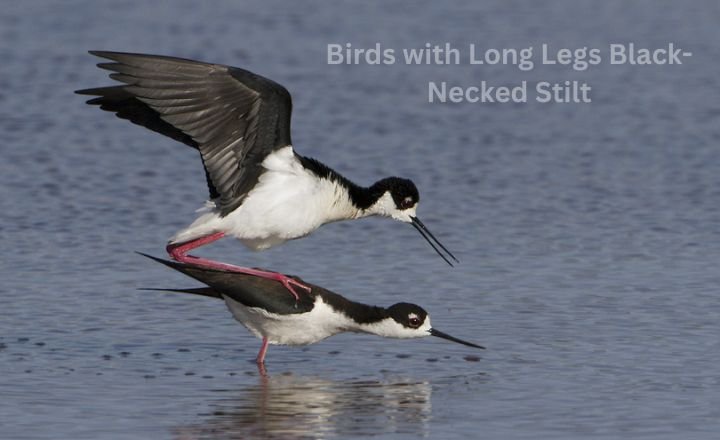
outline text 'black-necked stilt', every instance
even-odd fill
[[[379,215],[412,224],[446,262],[452,266],[451,260],[458,261],[434,236],[416,216],[419,194],[413,181],[397,177],[383,178],[367,188],[359,186],[320,162],[297,154],[292,147],[290,134],[291,96],[283,86],[263,77],[239,68],[172,57],[91,50],[91,54],[114,61],[97,65],[114,72],[109,76],[125,85],[80,90],[75,93],[98,96],[88,102],[123,118],[174,139],[199,150],[206,174],[210,197],[206,210],[188,227],[179,231],[169,242],[167,249],[174,260],[217,269],[237,271],[280,281],[297,298],[293,285],[307,290],[308,286],[281,274],[239,267],[189,255],[190,250],[228,236],[236,238],[253,250],[262,250],[309,234],[322,225],[331,222]]]
[[[428,314],[422,307],[408,303],[398,303],[386,308],[357,303],[321,287],[293,277],[297,281],[311,287],[311,292],[301,291],[297,299],[291,298],[280,284],[263,277],[258,277],[235,271],[228,271],[191,264],[163,260],[146,254],[140,254],[170,267],[203,283],[208,287],[185,289],[149,289],[188,293],[223,299],[235,318],[257,337],[262,339],[262,345],[256,360],[258,364],[263,364],[268,344],[291,345],[303,345],[312,344],[342,332],[363,332],[391,338],[415,338],[435,336],[472,347],[483,349],[480,345],[464,341],[432,328]]]

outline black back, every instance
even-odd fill
[[[181,289],[161,289],[195,294],[219,298],[226,296],[248,307],[258,307],[277,314],[294,314],[310,312],[314,307],[314,303],[316,296],[320,295],[327,304],[335,310],[343,313],[361,323],[370,323],[379,321],[389,316],[385,308],[367,305],[351,301],[338,294],[316,285],[309,283],[295,276],[291,277],[312,288],[310,293],[300,288],[294,288],[299,296],[299,301],[279,282],[265,278],[234,272],[212,269],[200,266],[164,260],[145,254],[140,254],[174,269],[199,281],[210,287],[207,288]]]
[[[325,289],[307,283],[296,277],[292,277],[311,287],[313,291],[309,293],[303,289],[295,289],[300,298],[296,301],[293,295],[279,282],[251,275],[234,272],[212,269],[199,266],[160,259],[146,254],[141,254],[176,270],[205,284],[217,293],[216,297],[220,298],[224,295],[248,307],[258,307],[277,314],[292,314],[310,312],[314,306],[314,299],[318,292]],[[207,291],[201,289],[197,292],[206,296],[211,296]],[[183,292],[192,293],[191,289],[182,289]]]

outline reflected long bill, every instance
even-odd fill
[[[412,225],[431,246],[436,252],[439,255],[452,267],[453,265],[451,261],[442,253],[440,249],[442,249],[445,253],[457,263],[460,261],[443,245],[439,241],[420,220],[416,217],[410,217]]]
[[[468,346],[481,349],[485,349],[485,347],[462,340],[449,335],[445,333],[439,331],[434,328],[430,330],[430,335],[442,338],[451,341]]]

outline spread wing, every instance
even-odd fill
[[[239,68],[172,57],[99,51],[89,53],[114,61],[97,65],[114,72],[109,76],[125,85],[81,90],[76,93],[97,96],[87,104],[99,105],[101,109],[114,112],[117,116],[167,136],[199,150],[206,173],[211,198],[215,199],[222,215],[226,215],[242,204],[244,198],[256,183],[263,170],[261,164],[266,156],[277,149],[291,145],[290,126],[292,106],[290,94],[284,87],[268,79]]]

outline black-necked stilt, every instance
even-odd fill
[[[210,196],[206,212],[171,238],[167,249],[173,259],[218,269],[239,271],[280,281],[297,297],[292,285],[308,288],[283,275],[238,267],[188,255],[190,250],[227,236],[233,236],[253,250],[263,250],[292,239],[304,237],[325,223],[377,215],[412,224],[442,258],[452,266],[448,257],[458,261],[433,235],[415,215],[420,194],[412,181],[396,177],[385,178],[366,188],[357,185],[318,161],[298,155],[293,149],[290,136],[291,96],[284,87],[270,80],[240,68],[163,56],[97,51],[89,53],[114,61],[97,65],[113,72],[110,76],[125,85],[80,90],[76,93],[96,96],[89,103],[199,150],[205,170]]]
[[[386,308],[367,305],[351,301],[338,294],[293,277],[298,282],[311,287],[311,292],[302,292],[296,300],[290,297],[282,286],[263,277],[258,277],[235,271],[227,271],[191,264],[168,261],[142,254],[200,281],[209,287],[188,289],[150,289],[190,293],[223,299],[235,318],[256,336],[262,339],[262,345],[257,357],[258,364],[263,364],[268,344],[293,345],[313,344],[341,332],[363,332],[391,338],[415,338],[434,336],[476,348],[485,348],[479,345],[461,340],[432,328],[428,314],[422,307],[408,303],[398,303]]]

